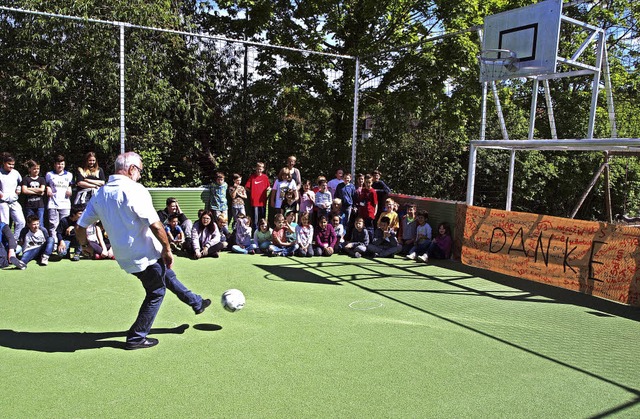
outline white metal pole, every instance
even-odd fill
[[[125,55],[124,57],[125,49],[125,24],[120,22],[120,152],[121,154],[125,152]]]
[[[528,137],[529,140],[533,139],[534,135],[535,124],[537,105],[537,101],[539,82],[537,78],[533,78],[532,94],[530,114],[530,119]]]
[[[496,83],[497,82],[493,81],[491,83],[494,100],[496,105],[496,109],[501,129],[503,139],[508,141],[508,134],[503,114],[499,97],[497,90]]]
[[[600,82],[600,78],[602,66],[602,62],[604,39],[604,33],[601,29],[596,44],[596,62],[592,85],[592,96],[588,126],[587,140],[593,138],[595,122],[596,111]]]
[[[610,75],[610,70],[608,58],[608,54],[605,41],[603,48],[603,65],[605,89],[610,126],[611,130],[610,135],[611,138],[617,138],[617,130],[614,105],[612,91]]]
[[[550,126],[551,134],[552,139],[556,140],[558,139],[553,108],[553,104],[551,99],[551,95],[549,81],[547,78],[543,82],[544,89],[547,108],[548,117]]]
[[[506,207],[505,207],[507,211],[511,211],[512,202],[513,188],[514,178],[515,162],[515,158],[516,154],[515,150],[511,150],[510,155],[509,174],[508,179],[507,194],[506,203]]]
[[[357,128],[358,118],[359,96],[359,76],[360,70],[359,61],[359,57],[355,57],[355,68],[354,91],[354,104],[352,128],[352,151],[351,170],[352,178],[355,179],[356,158],[357,144]]]
[[[487,100],[488,82],[482,82],[482,92],[481,115],[481,123],[479,140],[485,140],[486,128],[486,122],[487,104]]]
[[[473,205],[474,194],[475,180],[476,159],[477,155],[477,148],[471,143],[470,148],[469,165],[468,170],[467,193],[466,201],[467,205]]]

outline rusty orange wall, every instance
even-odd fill
[[[459,210],[458,222],[464,221],[461,259],[464,264],[569,289],[635,306],[640,306],[640,229],[598,222],[593,222],[469,206]]]

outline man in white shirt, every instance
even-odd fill
[[[83,251],[91,255],[94,251],[88,244],[86,232],[87,227],[100,219],[107,232],[117,261],[123,270],[138,277],[146,291],[146,296],[142,304],[137,318],[127,334],[125,349],[139,349],[152,347],[158,344],[157,339],[147,337],[162,302],[167,288],[178,296],[181,301],[191,306],[196,314],[201,314],[211,303],[211,299],[205,299],[189,290],[179,281],[171,268],[173,264],[173,256],[165,230],[153,206],[151,196],[144,186],[139,183],[143,167],[140,156],[132,151],[118,156],[115,165],[115,174],[110,176],[108,181],[89,202],[86,209],[77,224],[76,235]]]

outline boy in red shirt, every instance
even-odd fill
[[[250,175],[245,185],[245,188],[248,192],[249,201],[252,208],[253,219],[254,223],[254,229],[257,229],[258,220],[265,218],[266,214],[267,195],[270,185],[270,181],[267,175],[264,174],[265,166],[264,162],[257,162],[254,173]]]

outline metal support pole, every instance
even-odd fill
[[[477,155],[477,148],[471,143],[470,148],[469,165],[468,170],[467,193],[466,201],[467,205],[473,205],[474,194],[475,180],[476,159]]]
[[[595,66],[597,70],[594,73],[592,85],[592,96],[588,126],[587,139],[593,139],[596,111],[600,82],[600,78],[602,66],[604,39],[604,32],[600,31],[596,45],[596,64]]]
[[[481,123],[479,140],[485,140],[486,128],[486,122],[487,104],[488,82],[482,82],[482,93],[481,116]]]
[[[602,173],[608,165],[606,160],[599,168],[594,175],[590,183],[585,191],[584,191],[577,204],[570,215],[569,218],[573,219],[584,202],[586,198],[595,185],[598,179]]]
[[[119,24],[120,30],[120,152],[121,154],[125,152],[125,54],[125,26],[124,22]]]
[[[556,140],[558,139],[553,108],[553,104],[551,99],[551,95],[549,83],[549,80],[545,79],[543,82],[544,89],[546,102],[551,134],[552,139]]]
[[[501,103],[499,98],[495,81],[492,81],[491,84],[495,103],[502,134],[503,140],[509,140],[505,122],[501,106]]]
[[[606,49],[606,42],[603,46],[603,73],[605,86],[605,90],[607,102],[608,113],[610,124],[611,131],[610,134],[610,138],[617,138],[617,129],[615,115],[615,111],[613,99],[611,82],[610,75],[610,69],[609,65],[607,47]]]
[[[532,94],[530,114],[530,121],[529,126],[528,139],[531,140],[534,138],[534,133],[536,116],[537,104],[537,98],[538,94],[539,82],[537,78],[533,78]]]
[[[510,161],[509,168],[508,183],[507,190],[506,205],[505,209],[508,211],[511,211],[512,200],[513,190],[514,175],[515,165],[515,158],[516,154],[515,150],[510,150]]]
[[[355,57],[355,68],[354,91],[354,104],[352,130],[352,145],[351,168],[351,172],[353,177],[355,178],[356,161],[357,139],[358,108],[359,104],[359,74],[360,72],[359,57]]]
[[[608,162],[609,162],[609,153],[605,151],[604,154],[604,161],[606,165],[604,170],[605,192],[605,214],[609,223],[613,223],[612,207],[611,203],[610,182],[610,170]]]

